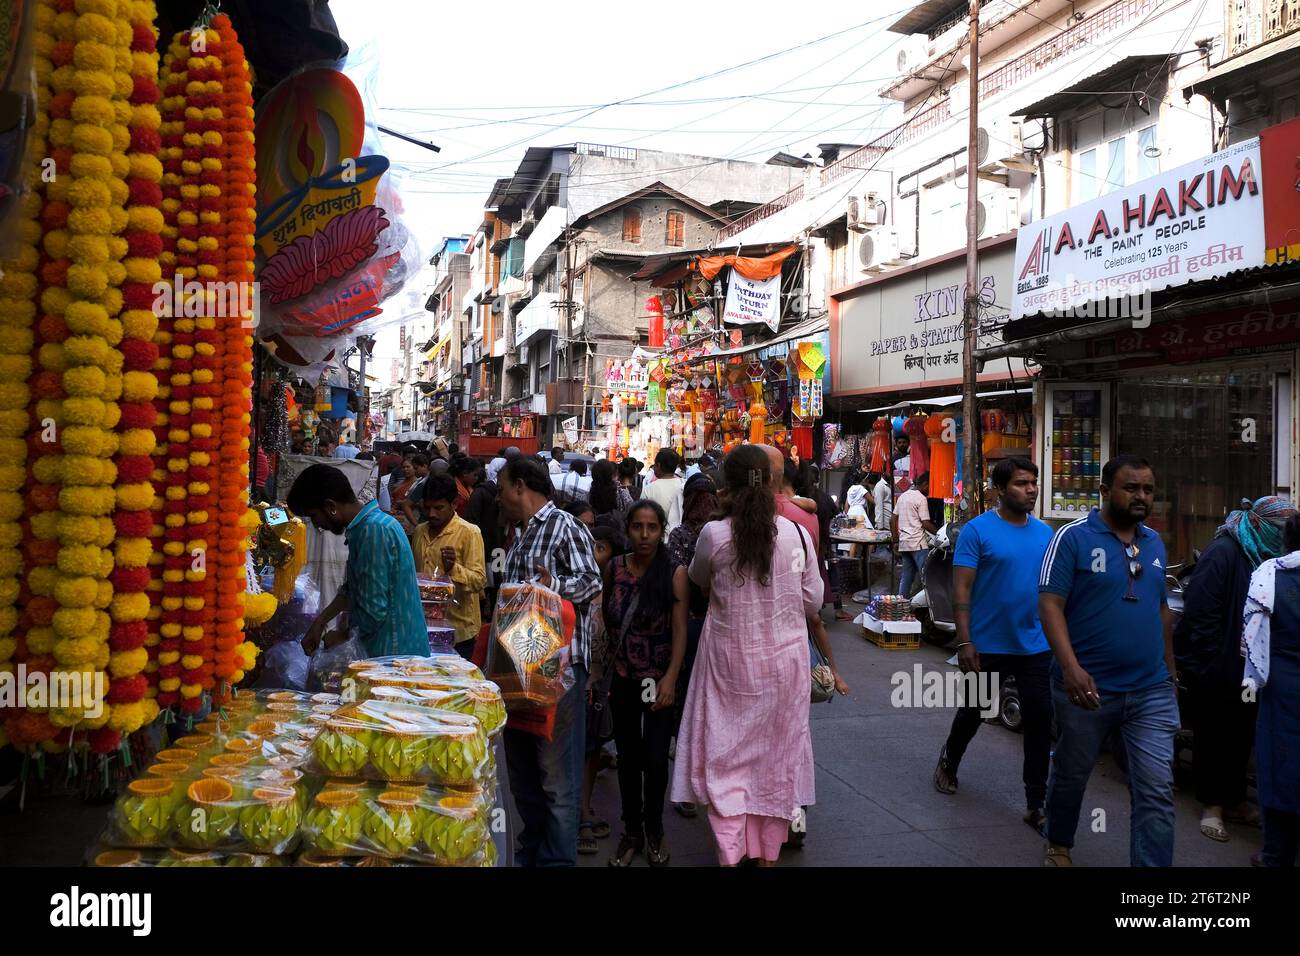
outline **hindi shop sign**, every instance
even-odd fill
[[[1225,275],[1264,264],[1264,196],[1261,188],[1259,139],[1255,138],[1019,229],[1016,243],[1012,318],[1072,309],[1089,302],[1125,297]]]
[[[780,286],[781,278],[779,274],[767,280],[750,280],[741,275],[732,268],[730,276],[723,317],[726,322],[737,324],[765,323],[775,333],[780,323]]]
[[[965,259],[958,255],[924,268],[882,277],[835,296],[839,303],[839,332],[832,373],[837,391],[856,392],[918,387],[960,380],[962,371]],[[1008,318],[1014,250],[1009,242],[979,254],[979,295],[981,319],[977,348],[984,348],[1000,343],[999,330]]]

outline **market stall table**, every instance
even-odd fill
[[[896,556],[894,544],[889,532],[870,529],[845,529],[831,534],[831,542],[881,547],[889,552],[890,582],[890,593],[894,591],[896,580],[895,560]],[[860,557],[863,567],[864,592],[869,602],[871,594],[871,547],[867,547],[862,550]]]

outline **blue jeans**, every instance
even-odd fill
[[[1180,725],[1177,700],[1171,680],[1145,690],[1125,693],[1103,692],[1100,710],[1087,710],[1070,702],[1061,683],[1053,679],[1053,700],[1060,733],[1053,757],[1047,797],[1047,836],[1052,845],[1073,847],[1085,790],[1105,738],[1118,728],[1128,756],[1131,806],[1130,865],[1136,867],[1172,866],[1175,816],[1172,765],[1175,735]]]
[[[516,849],[516,864],[523,867],[574,866],[576,862],[584,762],[587,670],[582,664],[574,664],[575,683],[558,704],[552,741],[520,730],[505,729],[504,744],[510,786],[515,805],[523,822]]]
[[[929,548],[915,551],[901,551],[902,570],[899,593],[905,597],[912,597],[911,586],[915,580],[919,588],[923,583],[922,578],[925,564]]]

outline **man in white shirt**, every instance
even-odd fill
[[[566,469],[563,467],[564,455],[564,450],[558,446],[554,446],[551,451],[551,458],[548,464],[548,471],[553,477],[563,475]]]
[[[487,475],[489,481],[496,482],[498,475],[507,463],[520,455],[519,449],[515,446],[511,446],[507,448],[500,449],[498,455],[487,465]]]
[[[355,459],[360,452],[359,447],[351,440],[346,440],[339,443],[339,445],[334,449],[333,456],[338,459]]]
[[[892,521],[893,536],[902,560],[902,571],[899,594],[911,598],[913,581],[919,582],[929,550],[926,535],[936,533],[937,529],[930,519],[927,494],[929,485],[928,473],[923,473],[914,480],[911,487],[898,498]]]
[[[588,500],[592,481],[587,472],[587,463],[579,459],[570,462],[570,468],[558,482],[552,481],[555,486],[558,503],[562,505],[581,500]]]
[[[667,526],[664,534],[670,533],[681,521],[683,482],[676,474],[680,461],[673,449],[665,448],[659,451],[654,462],[655,481],[645,486],[642,493],[642,498],[654,501],[662,507],[667,517]]]

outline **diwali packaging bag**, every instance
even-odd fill
[[[314,739],[309,772],[333,776],[347,776],[412,783],[436,783],[446,785],[470,785],[482,780],[492,768],[489,758],[490,751],[483,725],[476,717],[404,703],[370,699],[342,707],[326,720],[322,729]]]
[[[569,644],[563,617],[563,603],[558,593],[534,581],[503,584],[500,589],[492,627],[489,677],[500,689],[507,711],[553,708],[574,683]]]
[[[490,843],[491,802],[481,792],[387,782],[329,781],[315,797],[306,814],[302,830],[303,848],[324,857],[369,855],[446,866],[481,865]]]

